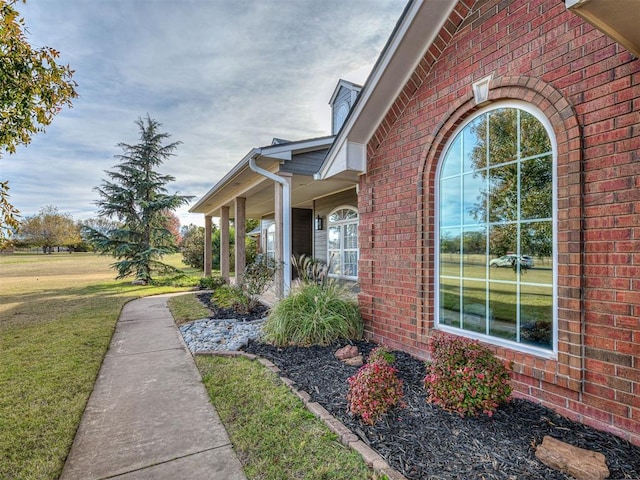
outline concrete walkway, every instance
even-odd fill
[[[226,432],[215,410],[210,402],[199,373],[181,338],[166,304],[168,295],[138,299],[125,305],[84,414],[60,480],[138,479],[171,480],[179,478],[225,480],[246,480],[239,461],[233,450]]]

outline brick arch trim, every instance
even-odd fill
[[[515,373],[536,378],[577,391],[581,389],[583,373],[582,269],[582,163],[581,130],[577,115],[573,107],[557,88],[540,79],[523,76],[498,77],[490,81],[488,103],[504,100],[521,100],[536,106],[549,120],[555,133],[557,145],[556,173],[558,210],[557,214],[558,252],[558,359],[538,360],[532,367],[526,354],[495,347],[496,355],[513,360]],[[427,343],[435,320],[434,304],[435,270],[435,195],[437,166],[447,142],[454,132],[471,114],[487,104],[476,105],[470,84],[467,92],[460,96],[426,140],[418,175],[418,251],[422,253],[417,289],[421,297],[418,301],[417,336],[423,343]]]

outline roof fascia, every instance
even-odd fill
[[[284,160],[290,160],[292,156],[296,154],[320,149],[329,147],[333,143],[335,136],[328,136],[326,137],[321,137],[282,144],[278,144],[270,146],[263,147],[259,149],[261,155],[266,157],[283,159]]]
[[[333,166],[339,153],[348,150],[366,153],[366,149],[349,149],[346,142],[362,145],[367,145],[369,141],[420,62],[428,49],[435,40],[459,0],[412,0],[406,7],[386,45],[373,68],[351,112],[327,155],[325,161],[318,174],[319,179],[328,178],[327,173],[336,170]],[[358,158],[348,164],[366,165],[366,158]]]
[[[199,207],[206,203],[210,197],[214,195],[232,179],[248,166],[249,159],[258,152],[261,150],[257,148],[253,148],[250,152],[245,155],[242,160],[238,163],[219,181],[206,193],[189,209],[189,213],[202,213],[197,211]]]
[[[306,152],[330,147],[335,137],[331,136],[320,137],[281,144],[277,144],[258,148],[254,148],[218,182],[189,209],[189,213],[202,213],[199,208],[209,201],[211,197],[217,194],[241,172],[248,168],[250,158],[257,155],[262,157],[285,161],[291,160],[293,154]]]
[[[338,94],[341,88],[344,87],[350,90],[354,89],[361,90],[362,86],[346,80],[340,79],[329,101],[329,105],[333,105]]]

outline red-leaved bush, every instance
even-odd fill
[[[377,421],[379,417],[393,407],[402,405],[403,391],[403,383],[397,376],[397,369],[388,364],[386,360],[394,357],[385,350],[374,350],[369,358],[369,362],[362,366],[356,374],[348,379],[349,387],[347,398],[350,412],[360,416],[363,422],[372,425]]]
[[[472,340],[444,335],[435,335],[431,342],[432,361],[427,367],[427,374],[423,382],[428,392],[428,401],[464,416],[484,413],[491,416],[499,404],[507,400],[511,393],[511,389],[508,369],[489,349]]]
[[[395,356],[389,351],[387,347],[383,346],[378,346],[371,351],[368,356],[367,363],[373,363],[377,361],[381,361],[390,365],[392,365],[395,361]]]

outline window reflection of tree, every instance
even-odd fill
[[[474,176],[482,178],[487,186],[470,212],[479,223],[487,217],[490,223],[501,227],[491,229],[489,250],[492,255],[499,256],[517,251],[518,226],[520,229],[520,253],[542,257],[549,256],[552,250],[552,164],[551,145],[545,128],[532,114],[518,109],[506,108],[496,110],[481,117],[470,126],[473,135],[477,140],[470,155]],[[529,223],[533,220],[546,220]]]
[[[552,149],[549,136],[544,126],[534,115],[516,108],[500,108],[474,118],[456,137],[447,151],[440,173],[440,281],[440,323],[511,340],[550,348],[552,339],[552,297],[553,281],[550,261],[553,254],[552,169]],[[525,278],[518,262],[514,262],[513,269],[487,269],[489,260],[507,254],[538,256],[547,267],[546,272],[538,269]]]

